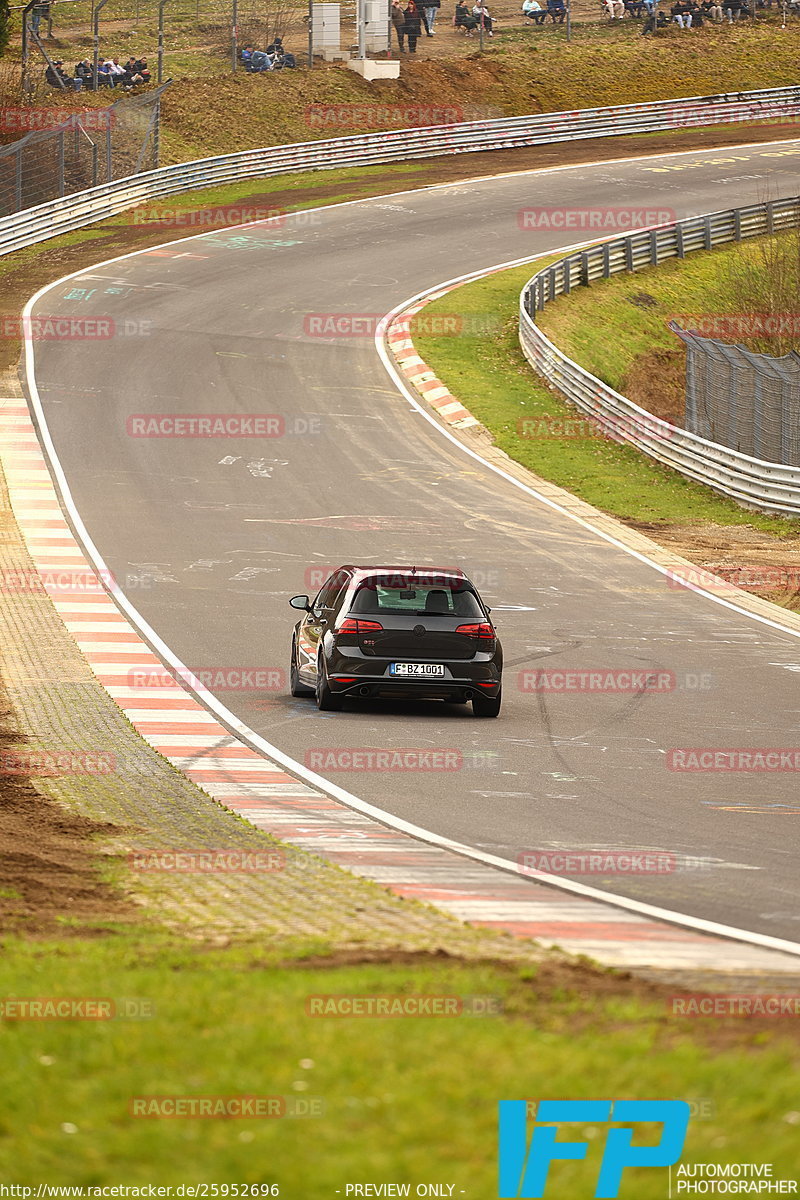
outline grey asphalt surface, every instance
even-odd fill
[[[317,770],[364,799],[419,825],[511,860],[529,849],[658,848],[677,854],[679,869],[660,875],[585,877],[583,882],[700,917],[800,941],[795,825],[800,809],[796,774],[674,773],[665,764],[674,747],[798,747],[800,641],[688,592],[671,590],[657,572],[525,495],[452,447],[394,390],[369,337],[311,337],[303,318],[316,313],[382,314],[413,294],[459,274],[581,240],[580,232],[520,231],[517,215],[522,207],[642,207],[688,215],[797,192],[800,143],[700,153],[463,183],[324,210],[305,218],[181,242],[174,258],[146,252],[54,288],[37,304],[36,314],[111,315],[130,331],[104,341],[37,342],[36,377],[50,430],[80,512],[105,561],[162,640],[191,668],[286,667],[293,616],[288,597],[317,589],[306,572],[345,561],[461,565],[493,608],[507,655],[503,710],[498,721],[478,721],[465,709],[434,703],[362,704],[328,716],[280,691],[221,690],[217,694],[239,718],[303,763],[312,751],[368,747],[460,750],[464,767],[444,773]],[[127,436],[126,417],[147,413],[280,413],[287,419],[287,436],[263,440],[150,439]],[[605,668],[673,671],[676,689],[661,695],[531,694],[517,686],[520,670]]]

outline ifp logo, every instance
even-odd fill
[[[594,1198],[615,1198],[618,1194],[624,1170],[628,1167],[667,1167],[677,1162],[683,1149],[690,1115],[689,1103],[678,1100],[581,1100],[539,1101],[529,1147],[527,1140],[527,1100],[499,1102],[499,1197],[503,1200],[525,1200],[544,1197],[551,1163],[561,1160],[583,1160],[587,1155],[588,1141],[557,1141],[560,1123],[596,1124],[624,1122],[626,1126],[607,1130]],[[661,1138],[655,1145],[633,1145],[633,1125],[643,1122],[661,1124]]]

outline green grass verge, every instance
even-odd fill
[[[561,298],[548,305],[537,320],[544,332],[565,352],[623,394],[634,362],[660,349],[683,352],[680,342],[667,326],[672,318],[685,326],[689,321],[741,312],[741,304],[732,285],[734,276],[748,275],[752,289],[747,311],[761,307],[756,298],[756,275],[761,279],[757,289],[762,291],[767,255],[766,243],[778,244],[776,239],[760,238],[706,252],[691,253],[685,260],[669,260],[659,266],[630,274],[623,274],[574,291],[569,298]],[[735,334],[716,334],[726,341],[748,341]],[[775,353],[774,345],[761,344],[760,350]],[[708,336],[715,336],[711,324]]]
[[[253,946],[210,949],[120,930],[108,937],[76,944],[5,942],[0,963],[1,997],[101,997],[149,1003],[151,1017],[92,1021],[1,1020],[0,1028],[3,1086],[0,1096],[0,1174],[9,1181],[86,1184],[277,1182],[285,1197],[330,1198],[348,1181],[452,1182],[456,1192],[485,1200],[496,1195],[496,1105],[499,1098],[676,1097],[702,1103],[707,1115],[691,1122],[685,1160],[772,1161],[777,1175],[794,1171],[797,1039],[713,1023],[714,1044],[709,1044],[709,1022],[668,1016],[664,998],[644,985],[631,995],[628,983],[592,985],[585,968],[548,976],[548,968],[435,962],[303,968],[302,958],[320,947],[295,945],[289,963]],[[271,1120],[146,1119],[130,1116],[131,1096],[229,1096],[242,1094],[322,1101],[322,1115]],[[309,995],[332,994],[493,997],[498,1015],[409,1018],[310,1017],[305,1006]],[[586,1164],[556,1166],[562,1196],[592,1195],[602,1142],[601,1129],[583,1131],[592,1142]],[[666,1195],[664,1171],[631,1171],[619,1195],[646,1200]]]
[[[421,356],[449,388],[492,433],[498,446],[521,464],[621,520],[659,524],[694,524],[747,525],[768,532],[798,537],[800,522],[751,513],[651,460],[634,449],[598,436],[583,436],[587,425],[575,421],[578,412],[539,381],[519,349],[517,316],[519,293],[536,268],[529,264],[466,285],[426,307],[425,317],[458,313],[482,322],[500,319],[503,325],[496,335],[476,337],[433,336],[415,333],[414,341]],[[635,348],[646,344],[646,333],[631,333],[623,318],[635,319],[647,313],[628,304],[616,326],[609,324],[607,303],[594,288],[577,290],[559,305],[560,321],[570,320],[573,350],[586,366],[585,349],[590,339],[604,355],[602,375],[610,382],[623,370],[628,338]],[[569,421],[580,436],[540,436],[549,423]],[[681,267],[673,271],[673,285],[680,290],[680,312],[697,301],[682,289]],[[634,291],[650,290],[650,280],[642,272],[628,279]],[[573,303],[580,304],[580,317],[563,316]],[[526,436],[522,431],[536,429],[538,436]],[[558,335],[557,344],[571,353]]]

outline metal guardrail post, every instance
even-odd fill
[[[58,135],[58,166],[59,194],[62,198],[65,194],[65,132],[62,128]]]
[[[22,147],[17,150],[15,157],[15,205],[17,210],[21,210],[23,205],[23,194]]]
[[[157,82],[161,85],[163,78],[164,33],[164,9],[169,0],[159,0],[158,12],[157,75]]]
[[[99,91],[100,84],[98,71],[99,65],[99,27],[100,13],[104,7],[108,2],[108,0],[99,0],[94,4],[92,25],[93,31],[93,85],[94,89]]]
[[[28,15],[39,0],[28,0],[21,17],[22,21],[22,39],[21,44],[22,66],[22,82],[23,96],[27,98],[28,93],[29,79],[28,71],[29,63],[29,38]]]

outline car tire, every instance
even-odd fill
[[[341,710],[343,706],[343,697],[332,692],[329,686],[323,660],[321,657],[318,661],[317,681],[315,693],[317,708],[321,711],[335,712]]]
[[[502,698],[502,688],[495,697],[478,694],[473,697],[472,701],[473,715],[479,718],[493,718],[498,716],[500,711]]]
[[[290,684],[290,692],[293,697],[309,697],[314,695],[314,689],[304,683],[300,680],[297,662],[297,657],[296,644],[293,638],[292,645],[289,676]]]

